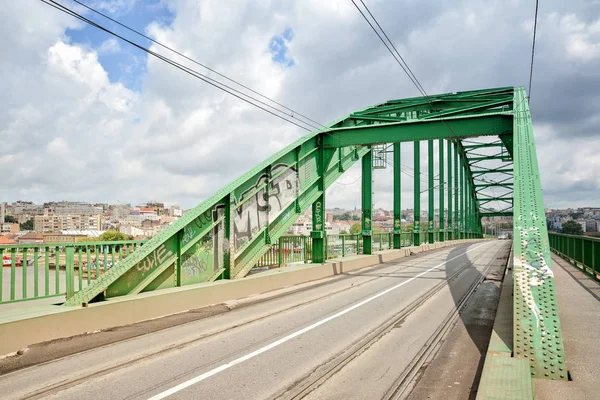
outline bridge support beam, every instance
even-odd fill
[[[453,233],[453,200],[454,186],[452,180],[452,141],[448,140],[447,143],[447,157],[448,189],[447,187],[448,193],[448,222],[447,227],[448,237],[447,235],[448,240],[454,240]]]
[[[552,271],[552,260],[549,245],[544,206],[532,125],[527,97],[524,88],[515,88],[515,106],[513,148],[514,170],[514,235],[513,239],[514,253],[514,317],[513,336],[515,345],[513,357],[529,361],[532,376],[538,378],[568,380],[567,368],[565,361],[554,275]]]
[[[434,144],[433,140],[429,140],[428,143],[428,243],[432,244],[435,240],[434,235]]]
[[[465,202],[465,238],[470,238],[471,226],[470,227],[471,219],[471,205],[470,184],[467,175],[465,166],[465,187],[466,191]]]
[[[400,249],[402,244],[402,232],[401,219],[402,215],[401,202],[401,142],[393,143],[393,157],[394,195],[394,219],[393,242],[394,249]]]
[[[413,245],[416,246],[420,245],[420,173],[420,142],[418,141],[413,142],[414,152],[414,196],[414,213],[413,236]]]
[[[371,149],[362,159],[362,226],[363,248],[363,254],[372,254],[372,151]]]
[[[319,175],[318,188],[320,194],[316,201],[312,202],[312,229],[311,233],[312,243],[312,263],[321,263],[325,262],[326,256],[326,249],[325,210],[325,196],[326,192],[325,183],[325,174],[326,168],[324,147],[320,146],[318,153],[317,170]]]
[[[445,231],[446,233],[445,224],[445,204],[444,199],[445,195],[444,190],[445,190],[444,179],[444,140],[440,139],[438,142],[439,160],[438,158],[439,170],[439,235],[438,240],[441,242],[445,241]]]
[[[465,186],[465,166],[464,161],[459,154],[460,165],[458,168],[459,177],[458,179],[460,182],[460,198],[459,202],[460,210],[460,221],[458,225],[459,234],[461,239],[465,239],[465,193],[467,188]]]
[[[468,180],[469,196],[468,200],[469,202],[469,221],[468,228],[469,238],[473,238],[474,230],[474,211],[473,194],[472,185],[470,180]]]
[[[454,186],[453,190],[454,194],[454,239],[460,239],[459,233],[460,225],[460,221],[458,217],[459,207],[460,188],[459,185],[458,162],[458,153],[457,144],[455,140],[454,145]]]

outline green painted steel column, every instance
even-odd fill
[[[413,142],[414,150],[414,213],[413,236],[413,245],[417,246],[420,245],[420,142],[418,141]]]
[[[467,238],[467,214],[468,190],[469,190],[467,182],[466,161],[463,157],[462,164],[462,179],[464,191],[463,194],[462,222],[463,238]]]
[[[363,254],[372,254],[372,150],[363,156],[362,161],[362,226],[363,248]]]
[[[323,263],[325,260],[325,225],[324,220],[325,198],[324,191],[312,205],[312,226],[313,228],[311,232],[312,244],[312,263]]]
[[[401,249],[401,235],[402,231],[401,222],[401,215],[402,211],[401,206],[401,142],[393,143],[393,155],[394,159],[393,166],[394,170],[393,174],[394,178],[394,218],[393,241],[393,249]]]
[[[459,156],[460,162],[459,170],[460,178],[459,176],[460,186],[460,196],[459,205],[460,209],[459,214],[459,238],[464,240],[465,236],[465,203],[466,192],[465,183],[464,165],[463,162],[462,157]]]
[[[235,214],[234,206],[231,201],[231,193],[226,198],[224,212],[224,240],[226,243],[224,247],[223,258],[224,267],[223,278],[226,279],[231,279],[231,272],[235,266],[235,260],[231,250],[235,248],[233,234],[234,230],[233,219],[230,217]]]
[[[447,187],[448,195],[448,207],[447,240],[453,240],[453,192],[452,169],[452,143],[449,139],[447,142],[447,161],[448,183]]]
[[[434,144],[433,140],[429,140],[428,143],[428,243],[434,243],[434,158]]]
[[[467,239],[469,238],[469,216],[470,218],[469,211],[469,202],[470,204],[469,198],[471,194],[470,191],[469,184],[467,180],[467,168],[468,167],[464,166],[463,177],[463,184],[465,188],[465,204],[464,209],[465,213],[465,217],[463,220],[464,237]]]
[[[439,241],[441,242],[445,241],[445,231],[446,233],[445,224],[445,204],[444,199],[445,195],[444,190],[445,190],[444,179],[444,140],[440,139],[438,142],[439,152],[439,210]]]
[[[568,380],[568,376],[562,337],[555,278],[552,270],[553,262],[548,244],[548,236],[541,184],[532,124],[525,88],[519,87],[514,89],[514,101],[515,107],[513,120],[514,212],[514,232],[513,236],[514,262],[513,278],[514,282],[513,301],[513,317],[514,358],[529,361],[532,376],[538,378]],[[581,332],[580,337],[585,338],[588,332]]]
[[[318,189],[321,194],[318,198],[312,205],[312,228],[311,232],[312,244],[312,263],[324,263],[326,255],[325,232],[325,185],[324,181],[325,171],[325,153],[323,145],[321,144],[318,151],[319,154],[317,167],[319,179]]]
[[[468,178],[468,167],[465,161],[465,185],[466,183],[468,197],[466,199],[466,205],[467,209],[466,216],[467,219],[466,224],[467,238],[471,238],[472,228],[472,204],[471,200],[472,196],[471,185],[470,181]]]
[[[460,227],[460,222],[458,214],[459,208],[460,189],[459,187],[458,150],[457,142],[454,142],[454,186],[453,190],[454,196],[454,230],[453,239],[460,239],[459,231]]]

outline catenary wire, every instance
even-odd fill
[[[530,99],[531,95],[533,72],[534,57],[535,49],[536,36],[537,24],[538,12],[539,4],[539,0],[536,0],[535,12],[534,21],[533,37],[532,42],[532,48],[531,61],[530,70],[529,85],[528,94],[527,98]]]
[[[130,31],[184,58],[193,63],[202,67],[251,92],[275,104],[312,123],[322,126],[320,123],[282,104],[239,82],[194,59],[189,57],[173,48],[162,43],[152,38],[137,30],[130,27],[82,2],[78,0],[70,0],[105,18]]]
[[[92,21],[63,5],[53,0],[39,0],[42,2],[58,10],[74,17],[111,35],[116,37],[149,54],[219,89],[239,99],[272,115],[307,131],[312,131],[301,123],[313,127],[309,124],[303,121],[295,122],[264,107],[252,101],[263,104],[268,108],[275,108],[249,95],[240,92],[222,83],[168,58],[132,41]],[[282,113],[282,111],[275,109],[277,111]],[[298,119],[292,116],[293,119]]]

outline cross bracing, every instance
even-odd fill
[[[402,246],[400,225],[401,209],[400,149],[410,141],[414,149],[414,246],[426,241],[482,237],[481,217],[512,216],[514,220],[515,337],[522,341],[524,347],[515,349],[515,356],[531,359],[532,373],[558,377],[558,372],[548,368],[550,361],[563,358],[559,322],[555,312],[556,305],[539,175],[527,98],[522,87],[503,87],[387,101],[355,112],[301,138],[259,164],[197,206],[87,287],[68,299],[66,305],[80,305],[95,300],[222,279],[243,278],[264,254],[270,250],[305,210],[312,208],[311,261],[319,263],[325,261],[327,240],[325,214],[327,188],[355,163],[362,163],[362,253],[372,253],[372,179],[373,163],[388,163],[381,157],[390,144],[393,149],[394,180],[390,184],[394,189],[394,248]],[[425,238],[421,234],[420,220],[421,142],[426,142],[428,169],[427,187],[429,218]],[[439,236],[434,236],[434,190],[438,190]],[[438,142],[438,186],[434,181],[434,141]],[[555,338],[550,346],[545,339],[549,335]]]

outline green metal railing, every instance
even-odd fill
[[[271,247],[259,260],[256,265],[256,267],[278,267],[295,262],[306,262],[310,261],[312,250],[312,239],[308,236],[283,236],[279,238],[278,242]]]
[[[2,259],[2,268],[0,275],[0,304],[22,301],[62,296],[68,298],[98,278],[103,272],[116,264],[141,246],[146,240],[139,241],[86,242],[68,243],[36,244],[0,245],[0,259]]]
[[[0,245],[0,257],[3,261],[2,275],[0,273],[0,304],[29,300],[57,297],[69,298],[75,293],[83,289],[147,241],[90,242],[39,244]],[[307,236],[283,236],[256,262],[256,267],[275,268],[298,262],[311,262],[313,239]],[[327,259],[363,254],[363,238],[361,234],[336,234],[325,237]],[[393,232],[372,233],[372,250],[377,251],[393,249]],[[413,232],[401,232],[401,247],[413,246],[414,236]],[[420,232],[420,243],[427,243],[428,232]],[[439,240],[440,234],[437,230],[433,236],[435,241]]]
[[[359,234],[338,234],[336,235],[327,235],[326,239],[327,251],[327,259],[331,259],[341,257],[360,254],[362,250],[362,236]]]
[[[279,267],[296,262],[310,262],[312,254],[312,239],[307,236],[283,236],[263,255],[256,264],[256,267]],[[363,238],[361,234],[332,234],[325,237],[327,259],[363,254]],[[375,251],[393,249],[393,232],[372,233],[372,249]],[[413,246],[414,235],[412,232],[401,232],[401,247]],[[428,232],[421,232],[419,236],[422,243],[427,243],[428,236]],[[434,242],[439,241],[440,233],[437,231],[434,232]]]
[[[570,235],[555,233],[549,233],[549,242],[551,250],[558,255],[580,269],[585,273],[596,281],[600,283],[600,239],[591,237]]]

